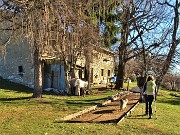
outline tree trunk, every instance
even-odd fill
[[[86,67],[85,78],[88,82],[88,84],[87,89],[90,90],[91,88],[91,84],[90,86],[91,82],[91,70],[92,56],[91,57],[92,53],[92,50],[88,47],[86,51],[85,49],[85,65]]]
[[[65,61],[64,62],[64,69],[65,73],[66,87],[66,93],[70,95],[72,94],[72,91],[70,89],[70,82],[69,71],[69,67],[68,69],[69,65],[67,63],[69,62]]]
[[[129,31],[130,27],[128,24],[129,23],[125,21],[122,26],[121,35],[121,43],[119,47],[119,59],[118,72],[117,77],[116,84],[115,88],[118,89],[123,88],[124,81],[125,71],[125,66],[127,61],[128,55],[128,44],[127,46],[128,41],[128,37],[130,30]],[[125,14],[127,17],[125,18],[129,18],[129,10],[127,10],[129,9],[125,10]]]
[[[88,84],[87,89],[90,90],[91,88],[91,84],[90,86],[91,82],[91,71],[90,64],[89,62],[87,68],[88,66]]]
[[[88,83],[87,89],[90,90],[91,88],[91,84],[90,86],[91,82],[91,71],[90,62],[88,57],[86,57],[86,61],[85,70],[85,79]]]
[[[119,60],[118,71],[116,82],[115,88],[118,89],[123,88],[124,81],[125,69],[125,63],[123,61],[121,57],[123,56],[119,56]]]
[[[126,52],[125,48],[125,44],[123,41],[119,47],[119,57],[118,72],[117,77],[116,84],[115,88],[118,89],[123,88],[124,77],[125,73],[125,63],[126,65],[125,58],[125,52]],[[122,37],[123,39],[123,36]]]
[[[34,54],[34,89],[33,96],[31,97],[36,98],[41,98],[42,96],[42,63],[39,57],[39,51],[36,47]]]
[[[70,89],[70,81],[69,83],[70,80],[69,79],[68,72],[65,72],[65,76],[66,84],[66,93],[69,95],[73,94],[72,93],[72,91]]]

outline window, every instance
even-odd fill
[[[104,76],[104,69],[101,69],[101,76]]]
[[[18,66],[18,72],[20,76],[24,76],[23,75],[24,70],[23,72],[23,66]]]
[[[110,70],[108,70],[108,76],[110,76]]]

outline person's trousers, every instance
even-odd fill
[[[149,114],[150,117],[152,114],[152,103],[154,99],[154,96],[152,95],[145,95],[146,105],[146,112],[144,113]]]

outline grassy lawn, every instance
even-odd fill
[[[0,135],[72,135],[70,134],[77,135],[125,135],[151,135],[155,134],[166,135],[180,135],[180,100],[179,93],[165,90],[159,90],[159,94],[156,106],[157,109],[156,116],[154,115],[152,120],[147,120],[148,116],[141,116],[144,112],[144,104],[139,104],[132,114],[125,119],[118,125],[114,123],[105,124],[89,123],[59,123],[55,122],[55,119],[65,116],[69,114],[74,113],[83,109],[103,102],[107,96],[112,95],[118,91],[108,91],[99,96],[92,95],[88,95],[84,97],[70,96],[60,96],[44,94],[42,99],[34,99],[30,98],[32,95],[32,91],[26,87],[12,83],[0,80]],[[136,86],[132,82],[131,86]],[[154,118],[157,117],[157,119]]]

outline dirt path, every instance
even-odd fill
[[[120,109],[120,100],[114,101],[106,105],[101,107],[97,107],[97,109],[88,113],[84,114],[81,116],[73,119],[68,122],[87,122],[104,123],[117,123],[122,116],[138,102],[140,96],[139,93],[131,93],[129,94],[124,97],[128,99],[128,103],[126,108],[122,111]]]

